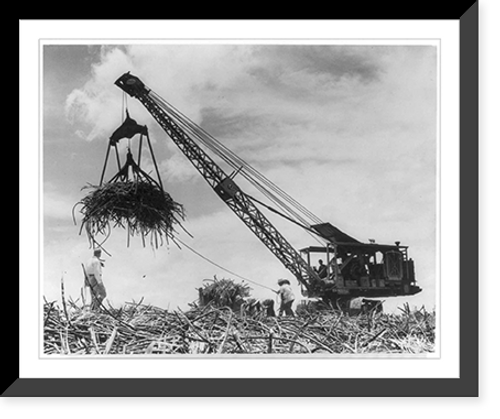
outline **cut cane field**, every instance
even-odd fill
[[[62,303],[45,301],[43,308],[44,338],[44,354],[69,356],[166,355],[291,355],[313,356],[380,354],[427,354],[435,351],[435,339],[436,313],[423,308],[413,310],[407,302],[394,313],[386,313],[375,310],[352,313],[317,302],[297,305],[294,317],[283,317],[269,314],[266,310],[250,308],[250,288],[232,280],[215,278],[205,282],[198,290],[200,298],[191,304],[189,310],[166,310],[140,301],[127,303],[117,309],[108,305],[96,311],[88,311],[77,301],[63,299]],[[234,304],[242,297],[243,304]]]

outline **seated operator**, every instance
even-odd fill
[[[318,260],[319,264],[318,268],[316,268],[316,272],[317,272],[319,277],[322,279],[326,278],[327,274],[327,268],[324,264],[322,259]]]

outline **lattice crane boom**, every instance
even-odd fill
[[[156,95],[137,77],[126,72],[114,83],[130,96],[138,99],[203,177],[210,186],[227,205],[298,280],[312,294],[312,284],[319,282],[319,277],[314,270],[282,235],[256,206],[247,194],[243,192],[231,177],[227,175],[224,171],[193,139],[163,108],[160,101],[156,100]]]

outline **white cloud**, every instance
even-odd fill
[[[67,119],[78,127],[82,124],[84,128],[79,128],[80,133],[86,132],[85,137],[89,142],[101,136],[107,139],[112,131],[122,122],[122,95],[117,88],[111,88],[118,77],[123,73],[123,69],[133,67],[129,58],[120,48],[102,48],[101,52],[101,61],[92,67],[92,74],[90,79],[83,87],[74,89],[67,97],[65,110]]]
[[[41,196],[43,214],[44,218],[52,222],[64,222],[72,220],[73,209],[75,204],[79,199],[76,194],[63,193],[58,190],[56,185],[52,182],[45,182],[43,186],[43,192]],[[77,214],[79,210],[75,210],[75,214]]]
[[[168,182],[185,182],[187,183],[197,181],[201,178],[199,174],[188,160],[184,156],[179,153],[173,153],[167,158],[162,161],[159,169],[164,179]]]
[[[73,205],[64,197],[57,194],[53,192],[45,192],[43,195],[43,212],[45,217],[48,218],[63,220],[71,216]]]

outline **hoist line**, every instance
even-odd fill
[[[253,168],[212,137],[174,107],[164,100],[159,98],[163,105],[162,109],[186,132],[197,139],[239,173],[244,166],[248,168],[264,179],[269,186],[274,189],[292,204],[299,205],[293,199]],[[306,232],[319,244],[324,245],[324,243],[320,238],[315,231],[310,228],[311,223],[278,198],[263,185],[244,171],[240,174],[246,179],[258,190],[272,202],[273,202],[285,212],[289,214],[291,218],[259,201],[257,201],[275,213],[305,229]],[[315,217],[314,222],[318,224],[322,222],[319,218]],[[233,155],[234,162],[228,155]]]
[[[279,207],[286,213],[287,213],[292,217],[289,217],[256,199],[246,194],[248,196],[271,211],[277,214],[291,222],[296,224],[305,229],[306,232],[317,242],[323,246],[324,242],[320,240],[316,232],[310,228],[310,224],[305,218],[301,216],[295,211],[283,202],[280,200],[267,189],[262,185],[247,174],[243,172],[242,176],[246,179],[258,190],[272,202],[273,202]],[[319,220],[318,224],[322,222]]]
[[[246,179],[257,187],[266,194],[266,196],[282,206],[286,210],[298,218],[301,217],[280,201],[272,194],[268,190],[262,183],[265,183],[269,189],[271,189],[285,200],[311,218],[311,213],[309,213],[288,195],[271,182],[242,159],[235,155],[229,150],[214,140],[209,139],[205,140],[203,131],[200,134],[200,129],[195,126],[194,129],[194,134],[207,146],[235,169],[240,170],[245,169],[241,173]],[[248,170],[248,174],[244,173]],[[255,179],[260,179],[260,182]],[[254,177],[251,176],[253,173]]]
[[[306,216],[312,219],[314,223],[321,223],[321,220],[306,208],[292,198],[268,179],[222,144],[170,104],[156,94],[153,97],[164,106],[161,107],[179,124],[197,138],[207,147],[227,163],[235,170],[239,170],[246,169],[241,174],[262,192],[266,190],[265,195],[281,206],[285,210],[295,217],[300,218],[297,214],[280,201],[262,185],[255,179],[258,179],[270,189],[280,196],[296,208]]]
[[[270,290],[274,292],[276,292],[275,290],[265,285],[261,284],[257,282],[244,277],[234,272],[233,272],[211,260],[207,257],[203,255],[185,243],[178,238],[175,238],[175,241],[178,242],[192,252],[203,259],[204,260],[224,271],[243,280],[247,281],[253,284]]]
[[[319,239],[317,233],[311,229],[308,222],[280,200],[276,199],[277,198],[258,182],[254,181],[248,174],[242,173],[242,176],[246,178],[251,183],[265,196],[271,201],[274,202],[295,219],[289,217],[247,194],[247,196],[268,209],[273,212],[305,229],[310,236],[320,244],[324,244],[324,242]],[[181,118],[177,123],[182,126],[183,129],[198,138],[198,133],[192,131],[191,126],[185,125],[184,121]],[[235,165],[229,160],[229,164],[234,168],[239,167]],[[224,155],[220,156],[224,159]]]
[[[127,101],[127,95],[124,91],[122,97],[122,107],[121,111],[122,115],[121,114],[122,119],[122,123],[125,119],[125,112],[127,108],[128,110]]]
[[[304,223],[308,223],[302,217],[268,191],[265,187],[244,171],[241,170],[246,167],[251,172],[252,168],[242,160],[238,158],[231,160],[227,155],[228,151],[221,151],[221,148],[217,144],[203,138],[203,133],[194,125],[185,125],[184,121],[181,119],[177,122],[184,127],[183,128],[201,141],[206,146],[230,165],[231,167],[239,172],[252,184],[271,200],[280,206],[287,212],[293,216],[299,219]],[[268,182],[269,187],[274,189],[277,193],[281,193],[273,184]],[[295,204],[284,194],[283,197],[293,204]],[[256,176],[261,175],[254,170]]]
[[[303,217],[299,214],[292,208],[284,202],[276,197],[271,191],[263,185],[248,174],[244,172],[240,174],[246,179],[259,191],[266,197],[283,211],[291,217],[288,217],[278,211],[275,210],[259,201],[258,202],[265,206],[272,211],[276,213],[290,221],[306,229],[308,233],[311,231],[310,226],[310,221]],[[323,244],[316,235],[311,235],[317,242]],[[321,223],[321,221],[316,221],[317,224]]]
[[[270,209],[274,212],[306,229],[308,232],[311,231],[308,220],[300,215],[285,203],[279,199],[260,183],[250,176],[243,171],[242,176],[246,179],[258,190],[272,202],[273,202],[285,212],[289,214],[291,218],[273,209]],[[312,236],[315,240],[322,244],[323,244],[318,238],[317,236]],[[268,210],[271,207],[267,206]],[[266,204],[260,203],[264,205]]]
[[[264,206],[266,208],[270,211],[284,218],[311,233],[318,234],[313,229],[306,225],[300,223],[281,213],[275,209],[262,202],[255,198],[247,194],[245,194],[248,198],[257,203],[260,205]]]

